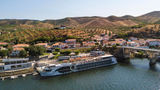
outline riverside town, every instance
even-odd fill
[[[104,34],[97,35],[93,35],[90,40],[85,41],[87,40],[82,39],[78,41],[77,39],[67,39],[63,41],[59,42],[47,42],[43,43],[43,42],[36,43],[33,45],[25,43],[13,44],[15,43],[0,42],[0,55],[1,59],[0,66],[0,74],[2,81],[6,78],[10,78],[12,79],[16,78],[20,76],[25,76],[29,74],[37,75],[39,72],[41,76],[51,76],[65,74],[72,72],[75,72],[92,68],[103,66],[106,66],[112,64],[116,64],[117,62],[116,58],[111,58],[111,61],[110,61],[106,59],[112,57],[110,53],[117,53],[113,51],[110,51],[110,49],[117,48],[132,48],[136,50],[137,48],[137,51],[133,53],[135,57],[145,57],[145,48],[146,50],[153,49],[157,49],[160,45],[160,39],[145,39],[133,37],[129,37],[127,40],[122,38],[114,38],[113,34],[109,35],[104,33]],[[106,63],[103,64],[103,58],[107,60]],[[138,49],[142,49],[142,51],[140,50]],[[123,57],[121,56],[121,58],[125,58]],[[107,55],[104,54],[107,53]],[[102,65],[101,64],[102,61]]]
[[[19,0],[0,0],[0,12],[1,10],[0,19],[0,90],[160,90],[160,9],[159,0],[101,0],[102,1],[94,0]]]

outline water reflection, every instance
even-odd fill
[[[131,59],[130,61],[130,65],[136,68],[146,69],[157,72],[160,72],[160,65],[158,61],[156,64],[157,65],[151,66],[149,64],[149,60],[146,58],[142,59],[136,58],[135,59]]]
[[[130,62],[130,64],[120,63],[116,65],[107,67],[98,68],[80,72],[68,74],[69,75],[65,75],[53,77],[43,78],[39,76],[28,76],[24,78],[19,78],[12,80],[8,80],[0,81],[0,90],[158,90],[160,87],[160,66],[158,62],[155,67],[151,68],[149,66],[149,60],[145,59],[132,59]]]

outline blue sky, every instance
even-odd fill
[[[101,16],[106,17],[112,15],[120,16],[125,15],[130,15],[137,16],[153,11],[160,11],[160,0],[0,0],[0,19],[37,19],[41,20],[48,19],[58,19],[67,17],[92,16]]]

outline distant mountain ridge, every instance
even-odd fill
[[[155,23],[160,20],[160,11],[155,11],[148,13],[138,17],[136,17],[140,20],[142,20],[149,23]]]
[[[86,28],[91,27],[106,27],[121,26],[133,26],[139,24],[139,23],[133,20],[127,18],[127,19],[121,17],[111,16],[109,17],[80,17],[68,18],[57,20],[46,20],[42,22],[53,24],[56,25],[60,25],[62,24],[70,27],[74,26],[75,27],[79,27],[83,28],[81,27],[85,28],[88,27]]]
[[[50,24],[54,26],[63,25],[70,27],[79,28],[87,28],[96,27],[96,28],[100,27],[104,28],[108,27],[112,27],[127,26],[133,26],[143,23],[141,22],[151,23],[155,23],[160,22],[160,11],[153,11],[155,12],[151,12],[138,17],[134,17],[134,16],[127,15],[120,17],[115,16],[103,17],[94,16],[92,17],[73,17],[61,19],[55,20],[46,20],[42,21],[38,20],[30,20],[26,19],[22,20],[18,19],[1,19],[0,22],[0,26],[7,25],[19,25],[23,24],[30,25],[36,25],[40,23],[43,24],[43,23],[47,24],[46,23]]]

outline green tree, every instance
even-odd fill
[[[95,45],[98,46],[99,44],[100,43],[96,42]]]
[[[91,49],[91,51],[97,50],[97,47],[96,46],[92,46]]]
[[[29,51],[30,47],[24,47],[25,51]]]
[[[57,55],[59,53],[57,52],[52,52],[53,55]]]
[[[79,49],[78,51],[77,49],[74,53],[77,55],[80,53]]]
[[[102,48],[102,52],[103,51],[109,52],[109,50],[106,45]]]
[[[64,55],[68,55],[72,52],[69,50],[65,50],[67,51],[61,51],[60,54]]]
[[[77,41],[78,42],[79,42],[81,46],[83,46],[83,42],[82,38],[78,38]]]
[[[1,50],[0,53],[0,55],[2,58],[8,55],[8,50]]]
[[[109,36],[111,36],[111,32],[109,32]]]
[[[136,53],[135,56],[136,57],[141,58],[145,57],[144,52],[142,51],[140,51]]]
[[[12,54],[13,48],[12,47],[7,47],[8,49],[8,57],[11,52]]]
[[[47,50],[43,47],[37,46],[30,46],[29,49],[29,55],[32,56],[38,56],[43,55],[43,53]]]
[[[128,33],[119,33],[118,36],[118,38],[127,38],[129,36]]]
[[[113,45],[111,46],[113,47],[109,48],[109,52],[112,54],[113,54],[117,51],[114,51],[117,49],[117,45]]]
[[[20,57],[27,57],[27,52],[25,50],[21,50],[19,54]]]
[[[102,45],[98,45],[98,49],[102,50],[103,46]]]
[[[60,48],[55,48],[56,53],[57,52],[60,52]]]

